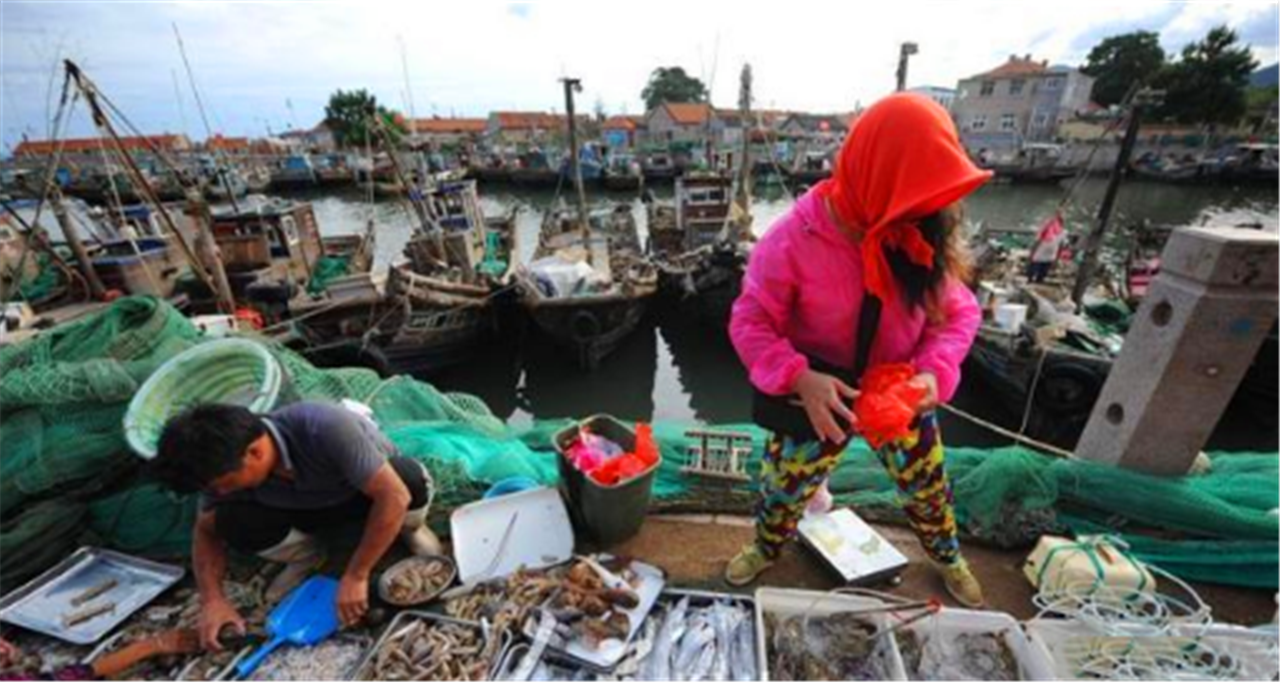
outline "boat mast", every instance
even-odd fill
[[[570,152],[571,175],[575,186],[577,202],[579,227],[582,231],[585,243],[589,244],[590,235],[586,200],[578,155],[576,123],[574,104],[574,93],[582,90],[580,79],[566,77],[561,80],[563,84],[568,122],[568,132]]]
[[[49,188],[53,214],[77,261],[88,285],[93,299],[100,300],[104,299],[105,288],[97,273],[95,268],[82,240],[78,229],[68,214],[64,203],[65,199],[60,189],[56,183],[50,183]]]
[[[1084,253],[1072,291],[1072,299],[1078,310],[1082,305],[1084,295],[1095,274],[1098,253],[1102,245],[1114,206],[1123,173],[1128,168],[1131,155],[1136,143],[1143,107],[1156,105],[1163,97],[1163,92],[1149,89],[1143,89],[1136,92],[1131,100],[1128,122],[1116,162],[1112,170],[1094,227],[1087,236]]]
[[[64,60],[64,67],[67,74],[89,105],[95,126],[110,138],[114,149],[136,189],[156,210],[169,233],[174,235],[193,269],[217,298],[219,307],[226,314],[234,313],[235,303],[227,277],[214,243],[210,223],[198,218],[194,221],[199,232],[201,249],[205,252],[206,262],[200,259],[179,230],[152,187],[145,179],[133,158],[124,149],[120,138],[102,108],[96,87],[72,60]],[[207,261],[213,273],[204,269]]]
[[[756,128],[751,120],[752,82],[752,70],[749,63],[745,63],[741,71],[739,105],[743,131],[743,143],[739,169],[739,176],[738,199],[745,211],[750,203],[750,192],[751,172],[750,157],[751,133]]]
[[[185,47],[176,23],[172,24],[180,53],[200,116],[206,133],[206,143],[214,136],[210,125],[198,90],[195,83],[194,76],[185,51]],[[216,174],[227,194],[228,200],[234,212],[239,215],[240,211],[235,197],[235,193],[228,178],[227,163],[222,153],[220,145],[213,150]]]

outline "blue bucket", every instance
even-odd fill
[[[529,477],[520,476],[503,479],[491,486],[487,492],[483,495],[483,499],[491,499],[518,492],[540,487],[538,482]]]

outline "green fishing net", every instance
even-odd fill
[[[125,444],[120,423],[131,393],[164,361],[203,340],[191,324],[171,306],[145,297],[124,298],[92,317],[48,331],[18,345],[0,348],[0,578],[6,586],[35,574],[80,545],[92,542],[145,556],[174,557],[188,552],[195,498],[177,497],[153,485]],[[967,534],[1007,547],[1026,547],[1044,532],[1110,532],[1130,542],[1135,555],[1190,579],[1275,588],[1280,548],[1276,508],[1280,506],[1280,461],[1275,453],[1215,455],[1208,473],[1174,478],[1154,477],[1089,462],[1048,457],[1020,447],[994,449],[948,448],[946,465],[954,488],[957,516]],[[404,377],[384,379],[366,368],[318,369],[293,352],[265,341],[289,378],[284,400],[355,400],[369,405],[386,433],[405,455],[424,462],[432,472],[438,491],[431,519],[434,527],[446,530],[449,511],[479,498],[491,484],[521,475],[549,485],[558,480],[554,435],[572,422],[550,420],[519,429],[505,425],[475,396],[440,392],[429,384]],[[653,431],[664,459],[653,483],[653,509],[751,514],[756,499],[753,483],[728,484],[692,477],[683,471],[692,441],[684,432],[695,425],[657,423]],[[900,497],[875,455],[860,442],[851,447],[829,482],[836,499],[871,519],[903,521]],[[722,425],[714,430],[748,433],[754,446],[745,468],[752,477],[758,472],[765,433],[752,425]]]

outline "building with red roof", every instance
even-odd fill
[[[1028,54],[1023,56],[1011,55],[1006,62],[986,71],[961,80],[958,85],[952,111],[963,140],[970,150],[1016,148],[1025,142],[1047,142],[1057,139],[1060,126],[1088,109],[1094,80],[1073,67],[1052,65],[1043,60],[1035,60]]]

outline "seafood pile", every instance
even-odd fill
[[[248,679],[289,681],[298,680],[347,680],[363,655],[373,643],[372,639],[366,636],[342,634],[311,647],[284,647],[271,654],[254,672]]]
[[[639,597],[634,588],[638,583],[638,577],[627,568],[623,568],[620,576],[629,586],[608,587],[593,562],[580,560],[574,563],[560,583],[560,588],[550,605],[552,614],[558,621],[568,624],[571,632],[570,638],[578,638],[592,648],[597,648],[605,641],[610,639],[627,640],[633,625],[626,611],[639,606]]]
[[[877,630],[873,623],[852,613],[837,613],[829,615],[784,615],[765,613],[764,624],[770,678],[776,680],[882,680],[891,678],[891,637],[872,638]]]
[[[541,657],[536,635],[532,647],[515,647],[498,674],[498,679],[560,680],[753,680],[759,678],[756,662],[754,620],[752,611],[741,602],[699,596],[671,599],[655,608],[635,637],[629,642],[619,663],[607,674]],[[524,660],[530,656],[537,657],[536,661]]]
[[[744,605],[726,600],[715,600],[705,606],[692,606],[690,597],[685,596],[650,620],[655,623],[659,622],[652,650],[640,666],[638,678],[658,680],[751,680],[758,679],[753,612]]]
[[[452,582],[456,572],[452,563],[446,557],[411,557],[394,565],[384,573],[380,583],[383,598],[390,603],[399,606],[419,605],[436,597]]]
[[[413,613],[406,618],[407,623],[399,627],[400,618],[393,625],[394,630],[379,646],[359,677],[369,680],[486,680],[493,659],[485,657],[486,643],[481,628],[465,623],[431,619]]]
[[[1003,634],[998,632],[963,633],[952,636],[923,632],[917,628],[895,633],[907,673],[912,680],[1020,680],[1020,667]]]

